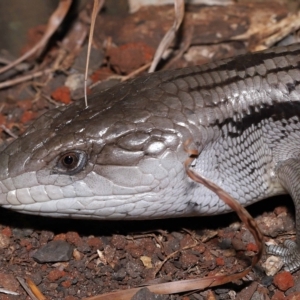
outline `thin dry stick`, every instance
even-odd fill
[[[185,250],[187,250],[197,246],[201,243],[197,242],[195,244],[188,246],[182,248],[173,252],[166,257],[159,265],[156,269],[154,273],[154,277],[156,276],[159,271],[160,271],[162,267],[167,261],[178,253],[180,253],[184,251]]]
[[[94,4],[92,13],[90,30],[88,44],[87,56],[86,63],[85,75],[84,84],[84,91],[85,103],[86,107],[88,105],[87,100],[87,87],[88,69],[90,56],[90,52],[93,38],[94,29],[95,25],[96,17],[104,3],[104,0],[94,0]]]
[[[5,294],[18,296],[19,294],[15,292],[1,288],[0,289],[0,293],[4,293]]]
[[[15,66],[29,57],[38,51],[44,48],[50,38],[60,25],[63,20],[65,17],[71,5],[72,1],[73,0],[60,0],[59,4],[57,8],[51,16],[48,22],[46,30],[43,36],[39,42],[32,48],[22,56],[17,59],[11,63],[0,69],[0,74],[6,71]]]
[[[151,62],[148,63],[139,68],[135,70],[129,74],[125,76],[122,76],[121,79],[122,83],[124,81],[126,81],[134,77],[148,68],[151,64]]]
[[[38,299],[39,300],[46,300],[46,298],[41,292],[37,286],[35,284],[30,278],[27,278],[26,281],[29,287],[33,293]]]
[[[15,79],[5,81],[5,82],[0,83],[0,89],[12,86],[17,84],[20,83],[31,80],[35,78],[40,77],[43,75],[48,74],[55,71],[52,69],[47,69],[45,70],[36,72],[36,73],[31,74],[15,78]]]
[[[19,282],[23,288],[31,298],[33,300],[39,300],[33,293],[27,285],[24,279],[20,277],[16,277]]]
[[[203,185],[212,191],[225,203],[233,210],[237,213],[239,217],[249,230],[253,236],[258,247],[258,251],[257,255],[253,257],[251,266],[254,266],[260,259],[263,253],[264,247],[263,240],[263,236],[258,226],[255,221],[245,208],[238,202],[226,192],[217,185],[212,182],[211,181],[190,169],[190,165],[194,159],[198,156],[197,150],[193,149],[188,149],[188,145],[192,142],[188,141],[185,144],[185,151],[191,156],[186,160],[185,165],[186,171],[189,177],[193,180]]]
[[[194,31],[194,26],[191,26],[190,29],[187,34],[183,43],[177,54],[164,65],[162,69],[165,70],[165,69],[169,69],[176,61],[182,57],[185,52],[189,49],[192,42],[193,35]]]
[[[176,33],[180,26],[183,20],[185,11],[184,8],[184,0],[174,0],[175,18],[174,22],[172,26],[168,32],[165,35],[157,49],[151,66],[149,70],[149,73],[154,72],[155,69],[164,52],[174,39],[176,35]]]
[[[18,136],[14,134],[11,130],[6,127],[6,126],[2,124],[1,123],[0,128],[2,128],[2,130],[12,137],[16,139],[17,137],[18,139]]]
[[[135,70],[129,74],[125,76],[119,75],[112,75],[107,78],[104,80],[100,80],[96,82],[91,85],[90,84],[90,89],[92,89],[99,85],[100,83],[114,79],[117,79],[121,81],[122,82],[126,81],[134,77],[145,70],[150,66],[151,62],[150,62]]]

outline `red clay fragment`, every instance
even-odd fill
[[[272,297],[271,300],[282,300],[286,299],[286,298],[283,292],[278,290],[277,290]]]
[[[105,67],[104,67],[95,71],[90,77],[93,82],[93,83],[107,79],[110,76],[114,74],[109,68]]]
[[[63,103],[67,104],[71,103],[71,99],[70,92],[69,88],[65,86],[63,86],[58,88],[52,92],[51,96],[54,100],[59,101]]]
[[[66,234],[62,233],[61,234],[57,234],[53,239],[54,240],[60,240],[65,241],[66,239]]]
[[[258,248],[256,244],[252,243],[248,243],[246,247],[246,250],[249,251],[257,252],[258,250]]]
[[[296,292],[292,294],[291,294],[287,297],[284,299],[289,300],[299,300],[300,298],[300,292]]]
[[[35,119],[36,117],[36,113],[35,113],[31,111],[25,111],[22,116],[21,118],[21,122],[25,124],[30,121]]]
[[[0,124],[3,125],[6,123],[6,117],[2,114],[0,114]]]
[[[65,288],[69,288],[71,286],[72,282],[69,280],[65,280],[67,281],[64,281],[60,284]]]
[[[82,244],[83,242],[81,238],[77,232],[67,232],[66,237],[66,241],[69,243],[74,245],[78,247],[78,246]]]
[[[139,42],[135,43],[131,43],[125,44],[119,47],[114,48],[110,48],[107,53],[110,63],[118,73],[127,74],[137,69],[152,60],[154,53],[154,49],[145,44],[146,43]]]
[[[55,270],[50,271],[48,275],[47,276],[47,277],[50,282],[54,282],[60,278],[61,278],[67,274],[65,273],[67,272],[63,271],[57,269],[53,269]]]
[[[103,250],[104,246],[104,244],[100,238],[96,237],[89,237],[87,241],[87,244],[92,248],[98,249],[99,250]]]
[[[20,245],[25,248],[26,248],[27,251],[31,250],[33,247],[32,243],[27,239],[23,238],[25,239],[21,239],[20,241]]]
[[[12,235],[12,231],[10,227],[6,227],[1,230],[1,234],[6,235],[4,236],[11,237]]]
[[[290,288],[294,286],[294,280],[290,272],[284,271],[274,276],[273,282],[275,286],[277,286],[280,290],[285,291]]]
[[[219,257],[217,258],[216,259],[216,264],[219,266],[224,266],[225,264],[224,259]]]
[[[17,106],[21,108],[22,110],[27,111],[32,109],[32,105],[33,103],[32,99],[24,99],[26,100],[21,100],[17,102]]]

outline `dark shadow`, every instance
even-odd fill
[[[59,233],[71,231],[75,231],[84,236],[93,235],[97,235],[101,236],[105,235],[138,233],[147,231],[166,230],[170,232],[175,231],[179,231],[183,228],[199,231],[206,229],[215,229],[227,226],[234,222],[239,220],[235,213],[231,213],[217,216],[203,217],[178,218],[174,219],[151,220],[129,221],[110,221],[88,220],[64,219],[53,218],[36,216],[23,214],[12,211],[6,209],[0,208],[0,225],[18,228],[30,228],[36,230],[47,230],[55,233]],[[278,206],[287,206],[290,212],[294,215],[294,206],[290,196],[278,196],[261,201],[248,207],[248,210],[253,217],[255,217],[264,213],[273,211]]]

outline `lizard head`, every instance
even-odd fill
[[[69,106],[49,111],[33,123],[23,135],[7,147],[0,155],[0,204],[5,207],[28,213],[52,216],[112,219],[133,218],[146,218],[150,216],[162,217],[174,210],[174,215],[182,209],[174,205],[174,198],[179,197],[179,191],[184,188],[185,174],[183,163],[187,156],[183,149],[181,134],[169,118],[165,118],[170,109],[167,105],[156,101],[149,102],[149,98],[161,97],[162,91],[134,91],[134,84],[123,84],[115,88],[107,90],[89,99],[89,105],[85,107],[83,101],[76,102]]]

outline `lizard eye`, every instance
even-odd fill
[[[82,151],[76,150],[72,151],[67,152],[60,156],[54,169],[54,173],[58,173],[70,175],[74,175],[80,171],[85,167],[87,159],[86,157],[86,153]]]

